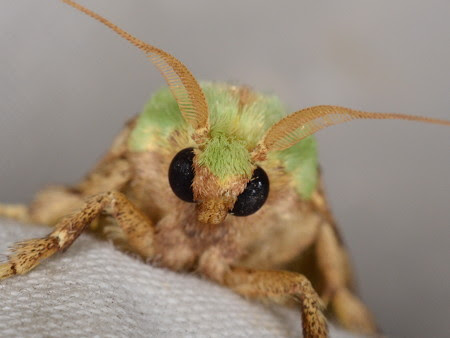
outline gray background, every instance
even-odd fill
[[[374,111],[416,114],[450,119],[450,3],[446,1],[292,1],[288,2],[244,1],[92,1],[82,2],[140,38],[172,53],[184,62],[199,79],[232,81],[250,85],[259,90],[278,93],[292,110],[316,104],[335,104]],[[450,270],[449,266],[450,228],[450,131],[447,127],[395,121],[359,121],[325,130],[319,134],[320,154],[328,195],[353,257],[363,297],[372,308],[385,332],[390,335],[403,337],[450,336]],[[0,202],[28,201],[39,188],[52,182],[67,183],[76,182],[98,159],[126,120],[139,111],[151,92],[163,84],[163,79],[143,55],[99,24],[56,1],[3,1],[0,5]]]

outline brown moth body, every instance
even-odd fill
[[[269,197],[260,211],[247,217],[227,217],[228,210],[245,186],[247,180],[238,178],[223,188],[207,169],[197,169],[193,185],[196,198],[205,202],[194,204],[184,202],[175,196],[168,185],[166,173],[174,156],[180,148],[175,136],[164,154],[151,150],[143,153],[130,152],[126,145],[135,120],[128,123],[99,164],[75,187],[50,187],[40,192],[33,203],[15,218],[38,223],[56,225],[56,229],[45,243],[31,241],[28,247],[23,247],[6,271],[0,269],[4,277],[27,271],[44,258],[69,246],[86,226],[113,240],[120,246],[137,253],[159,266],[178,271],[197,271],[210,279],[233,289],[247,297],[261,299],[269,298],[278,303],[287,303],[298,297],[304,297],[302,315],[307,337],[326,336],[326,323],[320,309],[326,305],[336,290],[346,290],[341,304],[352,302],[343,306],[341,323],[350,329],[368,333],[375,332],[376,328],[368,311],[353,293],[346,254],[330,214],[322,191],[318,190],[310,201],[302,200],[280,168],[264,166],[268,176],[279,178],[272,180]],[[36,261],[26,262],[35,246],[48,249]],[[112,224],[100,215],[100,210],[105,210],[116,219]],[[304,274],[276,271],[284,268],[300,271]],[[316,280],[315,290],[305,276]],[[329,261],[329,249],[336,257]],[[63,217],[75,213],[75,217]],[[328,265],[333,267],[325,273]],[[4,206],[0,211],[5,214]],[[321,256],[323,261],[316,261]],[[325,233],[322,240],[321,231]]]
[[[327,323],[323,313],[326,309],[343,327],[356,332],[374,334],[378,331],[371,313],[356,294],[347,253],[319,182],[309,199],[300,196],[283,167],[270,154],[290,147],[306,137],[325,127],[354,119],[404,119],[450,125],[450,122],[397,114],[368,113],[335,106],[320,106],[304,109],[285,117],[268,129],[258,143],[248,148],[244,163],[254,174],[260,163],[270,180],[270,191],[263,207],[257,212],[244,217],[228,215],[252,180],[250,176],[244,172],[222,177],[201,162],[201,157],[213,136],[210,112],[202,89],[190,72],[181,62],[169,54],[137,39],[98,15],[69,0],[63,1],[100,21],[146,53],[165,78],[178,104],[180,112],[192,131],[188,136],[193,149],[192,169],[195,174],[192,183],[193,204],[177,197],[172,190],[167,177],[172,161],[179,151],[186,147],[186,135],[174,132],[168,137],[163,150],[150,147],[144,151],[131,151],[128,145],[137,120],[133,119],[118,136],[104,158],[80,183],[72,187],[56,186],[41,191],[30,206],[0,205],[0,214],[24,221],[52,225],[55,229],[46,237],[17,243],[5,263],[0,264],[0,279],[27,272],[52,255],[68,248],[85,229],[96,231],[127,250],[138,254],[153,264],[176,271],[195,271],[213,281],[230,288],[244,297],[286,304],[294,302],[300,309],[304,336],[309,337],[327,337]],[[227,90],[234,95],[242,112],[255,102],[256,94],[246,87],[226,86]]]

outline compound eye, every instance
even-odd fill
[[[186,148],[177,153],[173,159],[170,165],[169,170],[169,182],[172,189],[176,196],[182,200],[188,202],[194,202],[192,186],[193,181],[195,173],[194,174],[193,161],[194,155],[193,148]]]
[[[251,179],[248,183],[244,191],[238,196],[233,208],[230,213],[236,216],[247,216],[252,214],[259,210],[265,202],[267,198],[269,191],[269,181],[267,175],[263,169],[258,166],[254,171]]]

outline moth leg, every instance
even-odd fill
[[[61,186],[50,186],[38,192],[30,205],[16,204],[0,204],[0,216],[9,218],[26,223],[34,223],[48,225],[54,225],[64,216],[82,207],[84,202],[83,198],[79,192],[69,187]]]
[[[58,222],[54,230],[47,236],[43,238],[33,239],[14,244],[12,248],[12,254],[8,256],[7,262],[0,264],[0,280],[18,274],[23,274],[29,271],[39,264],[40,261],[52,255],[57,252],[67,249],[74,241],[93,220],[103,212],[105,212],[114,218],[126,236],[128,245],[137,253],[147,258],[153,256],[154,250],[154,228],[152,222],[141,212],[120,192],[108,192],[93,196],[85,201],[85,205],[77,212],[64,218]]]
[[[0,204],[0,217],[3,217],[13,219],[22,222],[27,223],[31,222],[28,210],[28,206],[23,204]]]
[[[309,281],[306,277],[300,274],[286,271],[261,271],[236,267],[231,267],[225,274],[223,283],[241,295],[253,299],[270,300],[277,303],[284,303],[292,299],[296,300],[300,303],[303,331],[304,337],[327,337],[327,323],[325,317],[322,312],[322,302]]]
[[[81,193],[72,188],[64,186],[50,186],[38,192],[33,201],[29,207],[29,211],[30,219],[35,223],[49,225],[55,225],[61,218],[78,210],[83,207],[84,201],[83,197]]]
[[[352,331],[367,334],[375,334],[377,330],[372,314],[362,301],[354,294],[350,291],[349,282],[349,264],[346,252],[344,248],[340,243],[331,225],[327,221],[320,226],[316,246],[316,252],[317,262],[324,287],[324,291],[322,295],[322,300],[331,305],[331,309],[342,326]]]

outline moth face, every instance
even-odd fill
[[[262,168],[255,166],[251,178],[243,174],[229,177],[225,180],[221,179],[212,173],[210,169],[205,165],[199,164],[198,157],[195,153],[193,148],[187,148],[180,151],[174,158],[171,163],[169,170],[169,182],[173,191],[181,200],[192,203],[196,203],[197,218],[199,222],[210,224],[221,224],[229,213],[238,216],[247,216],[252,214],[259,210],[263,205],[267,198],[269,190],[269,181],[265,172]]]

